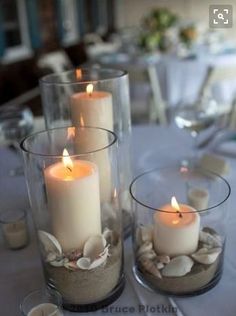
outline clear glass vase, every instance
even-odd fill
[[[187,296],[202,294],[216,285],[222,276],[224,252],[226,236],[227,202],[231,190],[227,181],[220,176],[202,169],[195,169],[171,167],[162,169],[155,169],[142,174],[135,179],[130,186],[130,190],[133,201],[133,208],[135,215],[135,220],[133,240],[135,261],[134,272],[136,279],[143,285],[154,290],[168,295]]]
[[[57,128],[37,133],[28,137],[21,143],[25,164],[25,171],[33,216],[38,235],[44,270],[47,283],[50,287],[54,288],[62,295],[63,305],[66,309],[73,311],[88,311],[98,309],[111,303],[120,295],[124,287],[123,264],[122,218],[119,196],[119,183],[117,161],[117,139],[114,133],[101,128],[83,127],[71,127],[69,128]]]
[[[58,74],[47,75],[40,80],[41,93],[46,127],[50,129],[55,127],[76,126],[87,126],[104,128],[115,132],[118,138],[119,148],[119,173],[121,185],[121,197],[122,209],[125,211],[123,216],[125,233],[129,234],[131,219],[131,208],[130,197],[128,189],[132,178],[131,164],[130,159],[130,145],[131,127],[130,108],[129,87],[128,74],[120,70],[94,68],[88,69],[78,69]]]

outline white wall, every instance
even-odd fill
[[[167,7],[180,16],[189,20],[193,20],[197,22],[203,22],[207,27],[209,23],[208,17],[209,15],[209,4],[229,4],[233,5],[233,15],[234,17],[233,28],[229,29],[225,29],[225,34],[236,41],[236,0],[116,0],[117,11],[117,26],[120,28],[132,26],[138,26],[143,16],[145,16],[152,8],[159,7]]]

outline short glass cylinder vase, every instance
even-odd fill
[[[54,288],[61,294],[64,308],[73,311],[92,311],[110,304],[121,294],[124,287],[123,262],[122,215],[118,193],[120,189],[119,184],[117,162],[117,139],[114,133],[104,129],[87,127],[71,127],[69,128],[59,128],[48,130],[31,135],[21,142],[21,147],[23,152],[28,189],[33,217],[37,231],[45,276],[48,286]]]
[[[220,176],[202,169],[195,169],[171,167],[162,169],[155,169],[142,174],[134,179],[130,187],[130,192],[133,199],[133,208],[135,216],[133,240],[135,261],[134,272],[136,279],[143,285],[155,291],[174,296],[192,296],[201,294],[213,288],[219,281],[222,276],[224,252],[226,236],[227,202],[231,190],[227,181]]]
[[[40,80],[40,84],[43,108],[46,125],[47,129],[69,126],[87,126],[103,128],[115,132],[118,138],[119,148],[118,152],[119,156],[119,174],[121,185],[121,192],[120,190],[122,208],[125,212],[123,217],[125,233],[130,233],[131,215],[131,202],[129,192],[129,185],[132,178],[130,152],[131,122],[130,111],[129,82],[127,73],[121,70],[96,68],[89,68],[87,69],[78,69],[56,74],[51,74],[44,77]]]

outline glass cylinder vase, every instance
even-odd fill
[[[32,212],[38,235],[44,270],[47,283],[50,287],[54,288],[62,295],[63,305],[66,309],[73,311],[87,311],[99,309],[113,302],[121,293],[124,287],[123,264],[123,253],[121,211],[119,197],[119,184],[117,164],[117,139],[114,133],[104,129],[88,127],[72,127],[68,128],[57,128],[37,133],[28,137],[21,143],[25,164],[25,170]]]
[[[130,143],[131,129],[130,108],[129,89],[128,74],[124,71],[109,69],[93,68],[87,69],[79,69],[68,71],[63,73],[47,75],[40,80],[41,94],[45,120],[47,128],[63,127],[68,126],[87,126],[104,128],[116,133],[119,145],[119,173],[121,185],[121,202],[124,213],[123,219],[124,223],[125,233],[129,233],[131,218],[131,207],[130,196],[128,190],[132,177],[130,157]]]
[[[162,169],[155,169],[142,174],[133,181],[130,188],[135,216],[135,225],[133,238],[135,259],[134,272],[136,279],[143,285],[154,290],[168,295],[187,296],[202,294],[216,285],[222,276],[225,243],[226,237],[227,201],[231,191],[228,182],[220,176],[202,169],[195,169],[171,167]]]

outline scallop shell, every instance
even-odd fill
[[[153,275],[161,279],[162,277],[160,272],[157,267],[151,260],[147,259],[142,259],[141,258],[140,263],[144,270]]]
[[[184,255],[173,258],[162,270],[162,275],[166,277],[178,277],[183,276],[190,272],[192,267],[194,263],[192,259],[189,257]]]
[[[40,231],[39,229],[38,234],[39,239],[43,246],[44,250],[46,254],[47,255],[51,253],[55,254],[57,256],[61,256],[62,254],[62,249],[60,244],[56,238],[52,235],[51,234],[41,230]]]
[[[196,261],[200,263],[209,265],[210,264],[214,263],[218,257],[222,250],[222,249],[218,247],[219,248],[214,248],[210,249],[204,248],[199,249],[196,253],[192,254],[192,258]]]
[[[199,241],[210,246],[212,246],[212,248],[217,247],[221,247],[222,245],[222,241],[219,235],[215,234],[211,234],[208,232],[204,231],[200,231],[199,237]]]
[[[92,261],[99,257],[100,254],[103,253],[104,249],[106,245],[106,239],[101,235],[94,235],[96,236],[92,236],[85,242],[83,250],[83,257],[86,257],[91,259],[91,261]]]
[[[137,256],[139,257],[146,253],[154,251],[153,250],[153,244],[151,242],[147,241],[148,242],[143,243],[139,248],[137,252]]]
[[[140,245],[146,242],[152,242],[153,236],[153,228],[150,224],[150,226],[140,226],[137,231],[137,241],[139,245]]]

